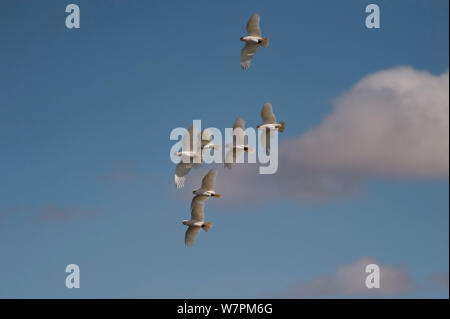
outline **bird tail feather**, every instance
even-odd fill
[[[267,48],[269,44],[269,38],[265,37],[264,37],[261,42],[261,46],[264,46],[262,47]]]
[[[253,153],[255,150],[255,149],[251,147],[248,147],[244,148],[245,151],[249,153]]]
[[[202,226],[202,227],[204,230],[205,231],[209,231],[211,229],[212,225],[212,223],[210,222],[205,222]]]
[[[280,124],[280,126],[278,130],[279,132],[283,132],[285,129],[285,123],[286,122],[282,121],[278,124]]]

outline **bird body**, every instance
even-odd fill
[[[203,147],[202,145],[202,150],[214,149],[215,150],[220,150],[220,145],[213,144],[213,142],[211,141],[209,142],[207,142]]]
[[[254,149],[250,147],[246,144],[241,144],[239,145],[234,145],[233,148],[237,150],[250,151],[251,153]]]
[[[266,123],[268,124],[258,125],[257,128],[260,129],[270,129],[274,130],[276,129],[278,130],[283,128],[283,123]]]
[[[259,36],[245,36],[240,38],[241,41],[252,44],[259,44],[261,43],[263,38]]]
[[[206,190],[202,188],[201,189],[195,190],[194,189],[193,194],[198,195],[202,195],[210,197],[216,197],[220,198],[221,196],[220,194],[216,194],[215,191],[211,190]]]
[[[197,227],[201,227],[203,226],[205,222],[204,221],[188,220],[183,220],[183,222],[182,223],[187,226]]]
[[[197,153],[198,152],[188,151],[183,151],[179,152],[175,152],[174,154],[177,156],[181,157],[185,156],[190,158],[192,159],[196,157]]]

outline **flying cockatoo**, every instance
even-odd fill
[[[240,38],[240,40],[246,43],[241,52],[240,62],[242,69],[249,69],[252,59],[256,52],[259,46],[264,46],[262,47],[267,48],[269,44],[269,39],[265,37],[262,37],[260,26],[260,17],[258,14],[254,13],[250,18],[246,27],[248,35]]]
[[[225,161],[224,166],[227,168],[231,169],[234,162],[236,162],[237,157],[241,155],[244,151],[250,153],[256,150],[248,146],[246,142],[245,127],[245,121],[241,118],[237,118],[234,123],[233,128],[233,140],[235,137],[235,141],[233,141],[232,145],[228,145],[230,149],[227,153],[225,157]]]
[[[207,232],[212,226],[212,222],[204,222],[204,205],[206,200],[212,197],[220,198],[222,196],[215,193],[214,189],[215,185],[215,180],[218,172],[217,169],[211,169],[203,178],[201,188],[193,191],[195,195],[191,203],[191,220],[182,220],[184,225],[189,226],[185,234],[185,245],[189,247],[193,245],[197,236],[202,228]]]
[[[274,114],[272,110],[272,104],[267,102],[263,105],[261,113],[261,117],[263,121],[263,124],[257,126],[258,129],[262,129],[264,130],[261,136],[261,145],[265,148],[267,156],[270,152],[270,141],[274,130],[278,130],[279,132],[283,132],[285,128],[285,123],[282,121],[278,123]]]
[[[196,195],[193,199],[191,205],[191,220],[183,220],[182,223],[188,227],[185,234],[185,245],[188,247],[193,246],[195,240],[201,229],[208,231],[212,226],[212,222],[204,222],[204,205],[205,201],[210,197],[208,196],[200,195]]]
[[[216,177],[218,173],[218,169],[212,169],[203,177],[202,181],[201,188],[198,189],[193,191],[193,194],[211,197],[215,197],[220,198],[221,196],[220,194],[216,194],[214,190],[215,186]]]
[[[194,140],[195,135],[193,126],[192,125],[182,138],[182,152],[175,152],[175,155],[181,157],[181,161],[177,164],[175,174],[175,184],[177,188],[183,188],[186,178],[186,177],[190,170],[194,167],[200,167],[203,159],[202,152],[208,149],[219,149],[219,145],[214,145],[212,141],[212,136],[210,131],[206,129],[199,133],[198,138]]]

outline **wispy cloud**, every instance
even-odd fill
[[[434,273],[429,275],[428,278],[427,277],[429,283],[430,283],[437,288],[444,288],[448,290],[449,288],[449,273],[448,271],[444,271],[442,272]]]
[[[134,182],[138,180],[140,175],[137,171],[135,166],[133,163],[126,161],[122,161],[115,164],[111,169],[101,176],[100,175],[99,180],[105,183],[110,184],[126,184]]]
[[[355,296],[359,295],[379,297],[384,296],[395,296],[401,294],[410,292],[416,290],[416,284],[411,278],[406,270],[402,267],[383,265],[371,258],[362,258],[350,264],[340,266],[333,274],[320,276],[308,281],[300,282],[289,287],[282,297],[291,298],[308,298],[346,296]],[[370,264],[377,264],[380,268],[380,288],[367,288],[365,284],[366,279],[369,274],[365,272],[365,267]]]
[[[58,205],[50,203],[42,206],[26,205],[19,205],[4,209],[0,209],[0,230],[5,227],[9,219],[18,219],[26,222],[39,223],[54,222],[59,223],[68,222],[74,220],[94,217],[102,214],[100,211],[95,209],[88,209],[63,205]]]
[[[347,194],[355,190],[363,182],[373,177],[390,178],[402,178],[407,177],[448,179],[449,167],[449,71],[437,76],[408,67],[399,67],[371,74],[363,78],[351,89],[333,102],[333,111],[317,126],[298,137],[283,141],[280,146],[278,172],[274,175],[258,175],[256,165],[235,166],[232,171],[220,177],[217,183],[233,193],[228,198],[240,202],[252,197],[260,200],[269,199],[282,194],[297,199],[320,200]]]
[[[19,214],[22,214],[33,209],[32,208],[31,206],[21,205],[16,205],[11,207],[5,208],[1,208],[0,211],[0,231],[4,228],[5,220],[6,220],[12,216],[15,216]]]
[[[100,215],[99,211],[76,208],[63,207],[52,205],[46,205],[38,210],[38,215],[36,219],[39,222],[65,222],[71,220],[90,217]]]

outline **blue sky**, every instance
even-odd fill
[[[363,76],[402,65],[440,75],[448,69],[448,1],[380,1],[381,30],[365,29],[365,1],[301,1],[248,1],[232,3],[225,1],[76,1],[81,10],[81,29],[71,30],[65,28],[65,3],[60,1],[3,1],[0,5],[0,88],[0,298],[82,298],[167,298],[263,297],[283,295],[290,286],[324,275],[332,275],[339,267],[369,256],[384,265],[403,266],[419,288],[394,297],[449,297],[447,288],[428,287],[427,276],[449,271],[448,178],[369,178],[353,193],[315,203],[282,196],[266,201],[224,205],[210,199],[205,212],[214,225],[210,232],[200,234],[192,250],[183,246],[185,226],[180,221],[189,217],[191,189],[174,190],[173,180],[174,166],[169,159],[171,129],[191,126],[193,118],[218,128],[231,127],[235,117],[242,116],[250,127],[258,125],[261,105],[269,100],[288,126],[280,140],[294,138],[317,126],[332,109],[332,100],[350,90]],[[270,47],[258,51],[248,72],[239,69],[239,56],[246,23],[253,12],[260,13],[262,32],[271,39]],[[81,289],[65,288],[65,265],[77,263],[81,270]],[[202,178],[198,171],[188,175],[197,184]],[[219,170],[218,188],[221,176],[228,172]],[[59,212],[47,218],[49,210]]]

